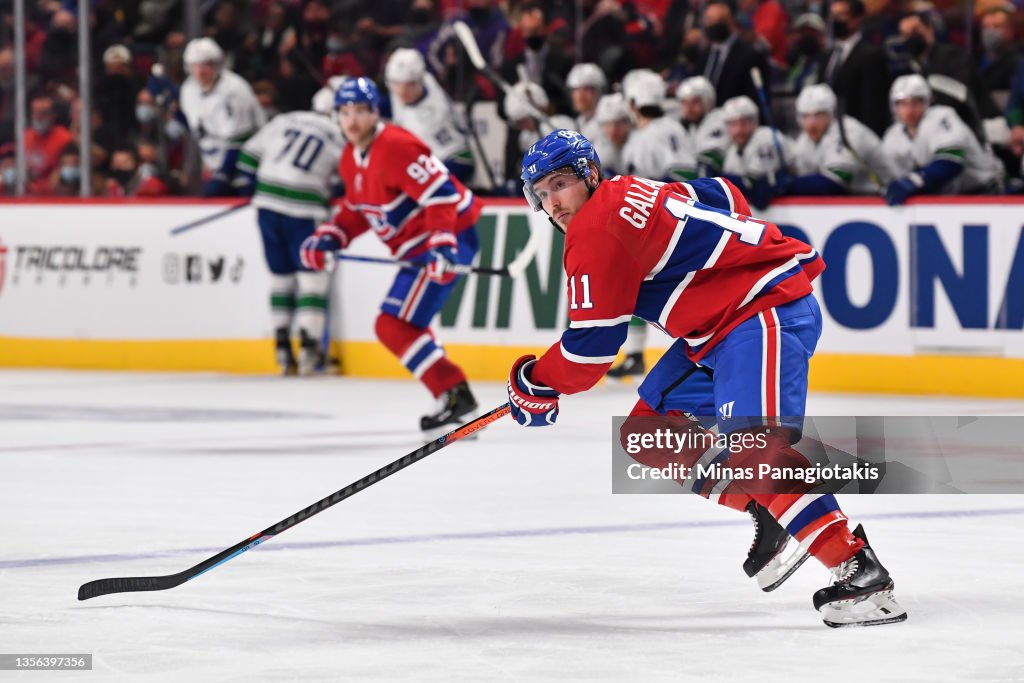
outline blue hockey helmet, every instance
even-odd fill
[[[346,104],[357,103],[367,103],[373,111],[378,111],[381,98],[377,87],[372,80],[364,77],[348,78],[335,92],[334,105],[336,109]]]
[[[575,131],[560,129],[550,133],[533,145],[523,157],[521,178],[524,184],[524,193],[531,207],[536,211],[541,210],[541,202],[533,190],[534,183],[538,180],[559,168],[570,167],[580,179],[586,179],[589,174],[589,163],[593,162],[600,168],[600,160],[592,143],[581,134]]]

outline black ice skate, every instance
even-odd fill
[[[630,377],[642,377],[646,372],[644,359],[642,351],[635,353],[627,354],[622,363],[608,370],[606,374],[607,377],[620,380]]]
[[[297,373],[301,376],[308,376],[313,374],[318,371],[323,369],[325,363],[324,358],[324,354],[321,348],[319,341],[311,337],[304,329],[300,329],[301,344],[300,349],[300,353],[297,365]]]
[[[906,621],[907,613],[893,598],[894,583],[886,569],[880,563],[868,542],[862,526],[858,525],[852,534],[864,541],[864,546],[854,557],[833,569],[834,584],[817,591],[813,597],[813,605],[823,615],[825,625],[835,628],[839,627],[876,625]]]
[[[763,591],[770,592],[786,581],[809,557],[807,549],[793,539],[790,535],[774,518],[767,509],[752,500],[745,510],[750,514],[755,530],[755,536],[752,542],[743,568],[748,577],[754,577]],[[785,552],[789,545],[794,545],[796,549],[789,553]]]
[[[280,328],[276,330],[276,356],[277,362],[283,376],[291,376],[297,373],[298,367],[293,352],[291,342],[287,328]]]
[[[462,383],[448,390],[438,397],[438,411],[432,414],[421,417],[421,429],[426,432],[442,429],[452,429],[464,422],[463,418],[477,409],[478,405],[466,382]]]

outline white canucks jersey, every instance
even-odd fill
[[[703,167],[701,175],[716,175],[721,172],[724,162],[726,151],[730,143],[723,114],[720,107],[709,111],[697,125],[682,123],[687,135],[686,144],[690,152]]]
[[[622,151],[614,145],[605,135],[601,126],[595,115],[586,120],[581,116],[576,119],[576,130],[591,142],[598,154],[603,174],[607,177],[617,174],[621,168],[620,160]]]
[[[754,132],[745,146],[741,149],[732,143],[726,154],[723,170],[726,175],[738,176],[750,181],[770,176],[780,171],[781,165],[774,142],[771,128],[761,125]],[[786,171],[791,170],[788,166],[793,158],[793,140],[780,132],[778,137],[787,165]]]
[[[1000,185],[1003,173],[1001,164],[992,152],[982,146],[971,131],[952,108],[944,105],[933,105],[928,108],[919,124],[916,136],[911,139],[902,123],[895,123],[886,132],[882,141],[883,150],[898,177],[903,177],[937,159],[946,159],[961,164],[965,170],[939,190],[944,194],[961,194],[993,189]]]
[[[697,166],[696,159],[687,146],[687,134],[678,120],[665,116],[661,116],[650,121],[642,128],[634,128],[622,151],[622,173],[658,180],[682,181],[696,178]]]
[[[796,175],[821,174],[855,194],[879,194],[895,176],[887,158],[882,152],[882,142],[874,132],[852,117],[846,116],[842,120],[848,146],[844,143],[838,120],[834,119],[817,144],[802,132],[795,143],[792,163]]]
[[[582,115],[577,117],[576,122],[576,130],[593,143],[597,140],[604,137],[600,123],[597,119],[596,115],[592,115],[588,118],[584,118]]]
[[[617,147],[610,139],[602,136],[599,140],[592,142],[601,162],[602,177],[608,178],[625,173],[622,163],[622,148]]]
[[[392,119],[394,123],[410,131],[428,145],[435,156],[445,162],[456,157],[464,164],[472,164],[472,156],[466,133],[466,128],[456,114],[447,95],[430,73],[424,75],[424,93],[420,100],[410,105],[405,105],[396,96],[391,99]]]
[[[538,122],[538,130],[534,131],[524,129],[519,131],[517,141],[520,152],[524,153],[533,145],[546,135],[556,130],[563,129],[572,130],[576,124],[570,117],[563,115],[557,114],[552,116],[548,117],[547,122]]]
[[[337,177],[338,164],[344,144],[341,130],[332,118],[308,111],[296,111],[277,115],[244,145],[238,160],[238,169],[255,175],[256,182],[253,205],[291,216],[324,220],[329,216],[328,206]]]
[[[266,117],[248,82],[230,70],[223,69],[210,92],[204,92],[194,77],[187,78],[181,87],[179,103],[202,154],[203,166],[208,170],[232,172],[232,168],[224,168],[228,152],[238,150],[244,141],[266,123]]]

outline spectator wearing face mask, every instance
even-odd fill
[[[818,82],[829,85],[836,95],[840,111],[866,125],[877,135],[883,135],[891,120],[888,96],[891,79],[891,73],[885,50],[865,40],[862,26],[867,12],[863,0],[836,0],[830,5],[833,45],[818,71]]]
[[[141,84],[135,76],[131,53],[125,45],[113,45],[103,52],[103,73],[96,82],[94,105],[101,113],[103,120],[122,133],[138,129],[134,114],[134,103],[137,91]]]
[[[567,76],[573,65],[572,60],[563,54],[549,39],[547,14],[539,3],[529,2],[520,6],[517,24],[517,29],[523,37],[525,48],[519,55],[505,62],[502,68],[502,75],[508,83],[517,83],[520,79],[520,71],[524,70],[529,81],[541,85],[555,111],[560,114],[571,115],[573,111],[570,89],[567,84]]]
[[[32,99],[30,106],[30,128],[26,131],[25,143],[28,177],[28,194],[47,194],[50,176],[57,167],[62,152],[72,140],[72,133],[65,127],[57,123],[53,100],[50,96],[42,95]]]
[[[47,194],[51,196],[66,197],[79,196],[81,181],[81,161],[79,148],[73,144],[65,148],[61,154],[58,167],[53,171],[49,179],[49,189]],[[99,188],[103,187],[104,179],[101,174],[94,172],[92,176],[92,188]]]
[[[804,86],[816,83],[827,56],[825,49],[825,24],[821,17],[813,13],[806,13],[798,16],[793,25],[796,33],[787,54],[786,61],[790,66],[786,74],[785,87],[787,91],[794,94],[800,92]]]
[[[17,170],[16,171],[15,148],[14,143],[8,143],[0,146],[0,196],[15,196],[16,192]]]
[[[149,89],[141,89],[137,95],[134,111],[138,129],[136,140],[141,148],[144,145],[154,150],[154,163],[170,172],[178,171],[184,166],[186,147],[186,129],[167,108],[162,108]]]
[[[155,164],[151,162],[145,162],[141,163],[137,150],[131,147],[123,147],[114,150],[111,156],[109,175],[105,185],[105,195],[112,197],[122,197],[143,196],[154,197],[168,194],[168,186],[161,177]]]
[[[977,69],[964,49],[948,42],[937,42],[934,16],[927,12],[915,12],[903,16],[899,22],[899,33],[903,39],[910,62],[911,73],[923,75],[931,90],[934,104],[950,106],[980,140],[985,140],[980,111],[994,106],[987,102],[989,95],[983,90]],[[978,102],[986,102],[982,107]]]
[[[770,82],[766,56],[739,36],[730,3],[723,0],[711,0],[704,9],[703,18],[704,35],[710,45],[699,65],[700,71],[711,83],[716,90],[718,106],[735,97],[746,96],[757,102],[758,94],[750,75],[751,67],[758,67],[765,83]]]
[[[1014,28],[1012,18],[1014,10],[1012,5],[1006,4],[988,9],[980,18],[980,38],[981,50],[978,56],[978,64],[982,86],[991,96],[991,100],[983,103],[985,108],[981,113],[985,119],[1001,115],[1007,103],[1014,75],[1021,60],[1021,51],[1014,41]]]

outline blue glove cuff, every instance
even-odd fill
[[[848,194],[848,189],[839,183],[834,181],[823,174],[818,173],[794,177],[789,191],[793,194],[807,196],[820,196],[843,195]]]
[[[923,186],[926,190],[933,191],[939,190],[941,187],[961,173],[963,169],[963,165],[947,159],[937,159],[932,161],[919,170],[916,174],[911,174],[911,178],[916,175],[923,181]]]

